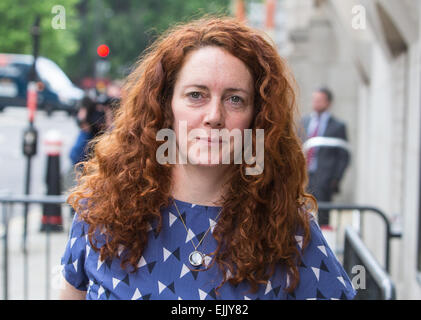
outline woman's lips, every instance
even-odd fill
[[[196,137],[196,141],[197,140],[204,143],[213,144],[218,144],[223,143],[223,139],[220,137],[212,139],[213,138],[207,137]]]

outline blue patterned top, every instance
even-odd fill
[[[126,300],[167,299],[199,300],[210,299],[238,300],[251,299],[352,299],[356,293],[347,275],[326,242],[315,220],[311,220],[311,241],[302,253],[302,262],[299,267],[300,281],[294,292],[288,295],[283,289],[289,282],[289,277],[279,267],[267,284],[260,285],[257,293],[251,293],[249,283],[243,282],[236,286],[226,283],[219,289],[220,295],[216,295],[215,290],[222,280],[222,274],[216,263],[207,271],[199,271],[189,263],[188,256],[194,249],[191,239],[196,246],[210,227],[210,230],[198,248],[203,253],[209,253],[216,249],[216,240],[211,236],[220,207],[197,205],[181,201],[175,200],[186,227],[183,224],[178,213],[173,204],[162,210],[162,228],[159,234],[154,233],[154,226],[150,225],[148,243],[138,263],[139,269],[135,273],[120,268],[121,258],[115,258],[111,261],[99,261],[99,252],[95,252],[91,247],[87,235],[88,227],[87,223],[78,219],[76,213],[71,228],[68,242],[61,260],[64,278],[78,290],[87,291],[86,299],[122,299]],[[97,232],[98,247],[104,244],[105,238],[104,229]],[[298,233],[295,237],[301,251],[302,236]],[[205,263],[210,263],[211,257],[205,256]],[[121,246],[119,251],[120,255],[126,249]]]

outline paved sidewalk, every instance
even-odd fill
[[[50,249],[49,266],[47,270],[47,236],[45,232],[40,232],[42,212],[41,206],[31,205],[28,214],[28,236],[27,240],[28,254],[27,260],[28,262],[28,293],[27,298],[30,300],[43,300],[47,298],[46,292],[47,276],[50,283],[50,288],[49,299],[58,299],[60,285],[61,265],[61,258],[68,240],[68,234],[71,221],[70,212],[69,208],[63,208],[62,212],[63,216],[64,232],[51,232],[49,237]],[[22,214],[9,219],[9,231],[8,240],[9,244],[8,257],[8,300],[17,300],[24,299],[24,259],[22,251],[22,239],[24,220]],[[3,242],[4,228],[2,224],[0,227],[1,240],[0,273],[0,299],[4,299],[4,257]]]

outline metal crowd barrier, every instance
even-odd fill
[[[385,239],[385,258],[384,267],[386,272],[390,273],[390,245],[391,239],[396,238],[401,238],[401,233],[392,231],[391,224],[388,218],[384,212],[377,208],[369,206],[353,205],[339,204],[323,202],[318,202],[318,208],[324,210],[336,210],[340,213],[343,211],[357,211],[361,214],[365,214],[369,212],[373,213],[379,216],[383,221],[385,225],[386,230]]]
[[[337,210],[339,215],[344,211],[357,211],[361,214],[374,213],[382,219],[385,225],[385,257],[384,266],[380,265],[361,239],[361,237],[352,227],[348,226],[345,229],[343,259],[343,266],[351,280],[354,266],[358,265],[364,267],[365,273],[365,279],[366,287],[360,290],[356,289],[357,293],[355,300],[392,300],[396,299],[395,286],[390,276],[390,269],[391,247],[390,243],[393,238],[401,238],[402,232],[392,231],[391,224],[385,213],[377,208],[368,206],[348,205],[335,204],[333,203],[319,202],[318,207],[323,210]]]
[[[396,300],[396,293],[394,284],[390,277],[379,264],[368,249],[364,244],[359,235],[352,227],[348,226],[345,230],[345,240],[344,259],[343,266],[346,272],[350,275],[353,273],[354,266],[362,266],[364,269],[364,288],[356,288],[357,294],[355,300]]]
[[[24,195],[0,195],[0,203],[2,206],[2,215],[3,233],[2,237],[3,243],[3,299],[8,301],[9,295],[9,245],[8,241],[9,231],[9,209],[13,209],[13,205],[18,204],[65,204],[66,200],[66,196]],[[50,233],[51,232],[48,227],[45,232],[46,240],[45,244],[46,248],[45,254],[46,268],[46,299],[50,299],[50,281],[49,277],[50,267],[50,248],[51,244]],[[23,279],[24,287],[24,299],[27,300],[28,296],[28,253],[24,245],[23,254],[24,281]]]

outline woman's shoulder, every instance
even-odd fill
[[[355,291],[348,276],[324,237],[320,228],[315,218],[311,217],[309,222],[310,224],[310,239],[307,245],[304,246],[302,232],[296,235],[296,241],[301,253],[301,261],[299,267],[300,281],[295,293],[297,299],[352,299],[355,295]]]
[[[75,238],[79,239],[83,238],[86,244],[89,244],[88,236],[91,231],[90,228],[90,224],[87,222],[87,218],[89,215],[88,203],[89,199],[85,198],[79,201],[80,207],[79,205],[80,210],[75,212],[71,223],[69,233],[70,239],[75,239]],[[93,235],[92,239],[99,245],[103,242],[106,231],[105,227],[98,226],[92,230]]]

